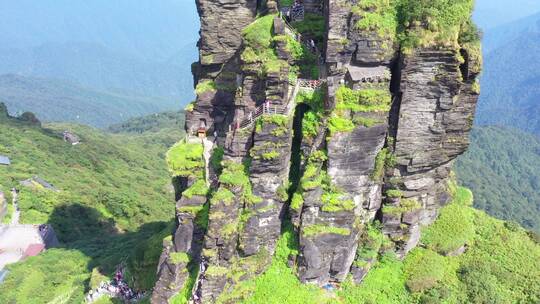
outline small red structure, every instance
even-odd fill
[[[45,250],[45,248],[44,244],[32,244],[28,246],[23,255],[23,258],[25,258],[38,255],[40,253]]]

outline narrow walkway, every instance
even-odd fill
[[[212,141],[205,137],[202,141],[204,149],[203,154],[203,155],[205,162],[205,176],[207,185],[209,188],[211,183],[210,178],[210,171],[209,169],[211,156],[214,143]]]
[[[12,192],[12,204],[14,209],[13,212],[11,220],[11,225],[15,225],[19,224],[20,216],[20,210],[18,204],[17,205],[18,194],[16,189],[12,189],[11,194]]]
[[[203,157],[205,161],[205,174],[207,185],[210,186],[210,171],[209,167],[210,165],[210,161],[214,144],[213,139],[214,138],[211,138],[205,137],[201,139],[201,138],[188,134],[185,139],[186,143],[198,144],[202,144],[203,146]]]

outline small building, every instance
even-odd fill
[[[0,156],[0,165],[4,165],[7,166],[11,165],[11,161],[10,161],[9,157],[1,155]]]
[[[32,178],[18,182],[23,186],[33,188],[43,188],[54,191],[58,191],[58,189],[54,187],[54,186],[43,179],[37,176],[32,177]]]
[[[80,138],[76,135],[73,133],[68,131],[64,131],[63,133],[63,137],[64,141],[65,141],[72,144],[72,145],[76,145],[80,143]]]
[[[391,79],[391,73],[389,68],[385,66],[366,67],[352,66],[352,65],[347,68],[347,72],[345,76],[345,80],[350,88],[356,90],[368,88],[379,87],[388,89],[389,84]]]

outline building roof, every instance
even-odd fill
[[[32,244],[28,246],[24,253],[24,256],[27,257],[35,256],[42,252],[45,248],[44,244]]]
[[[349,66],[348,68],[348,72],[351,78],[355,82],[363,82],[384,81],[390,81],[391,76],[389,68],[384,66],[371,67],[367,67]]]
[[[19,182],[22,186],[29,187],[34,187],[37,185],[38,185],[46,189],[52,190],[56,191],[57,190],[54,186],[38,176],[34,176],[34,177]]]
[[[11,165],[10,159],[6,156],[0,155],[0,165]]]

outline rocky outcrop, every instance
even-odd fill
[[[383,28],[369,22],[368,14],[396,14],[397,10],[385,2],[379,7],[352,0],[305,1],[305,12],[322,14],[326,20],[326,41],[316,41],[325,48],[316,52],[277,15],[266,15],[277,11],[275,2],[230,0],[209,1],[197,0],[201,18],[200,61],[193,66],[197,99],[185,115],[188,134],[217,135],[215,151],[223,151],[223,161],[211,170],[208,195],[187,196],[183,191],[198,181],[188,178],[177,185],[177,222],[171,243],[166,241],[158,272],[159,280],[154,290],[153,303],[164,303],[186,286],[188,262],[200,269],[193,292],[204,303],[235,303],[231,292],[237,283],[262,273],[270,263],[284,223],[290,221],[299,237],[298,256],[289,257],[290,267],[296,267],[300,282],[322,285],[343,282],[350,273],[356,283],[360,283],[382,252],[391,251],[402,257],[419,243],[422,226],[431,224],[449,198],[447,187],[453,160],[466,150],[478,95],[476,80],[481,62],[470,41],[455,40],[447,43],[431,39],[428,45],[413,45],[402,38],[410,32],[438,37],[427,20]],[[318,68],[324,85],[302,89],[297,77],[310,77],[304,72]],[[198,216],[202,209],[207,210],[207,217]],[[321,51],[325,60],[316,60]],[[323,96],[320,104],[313,96]]]
[[[474,77],[464,81],[457,51],[424,49],[418,51],[412,56],[404,57],[401,69],[402,76],[400,85],[401,99],[394,153],[397,163],[396,168],[390,170],[387,180],[387,188],[399,191],[402,197],[389,200],[388,212],[383,212],[384,229],[398,245],[398,254],[403,255],[416,246],[420,237],[420,226],[430,224],[437,218],[439,208],[448,202],[447,184],[453,160],[468,148],[468,133],[471,128],[478,95],[472,89]],[[408,207],[400,208],[403,201],[408,202]]]

